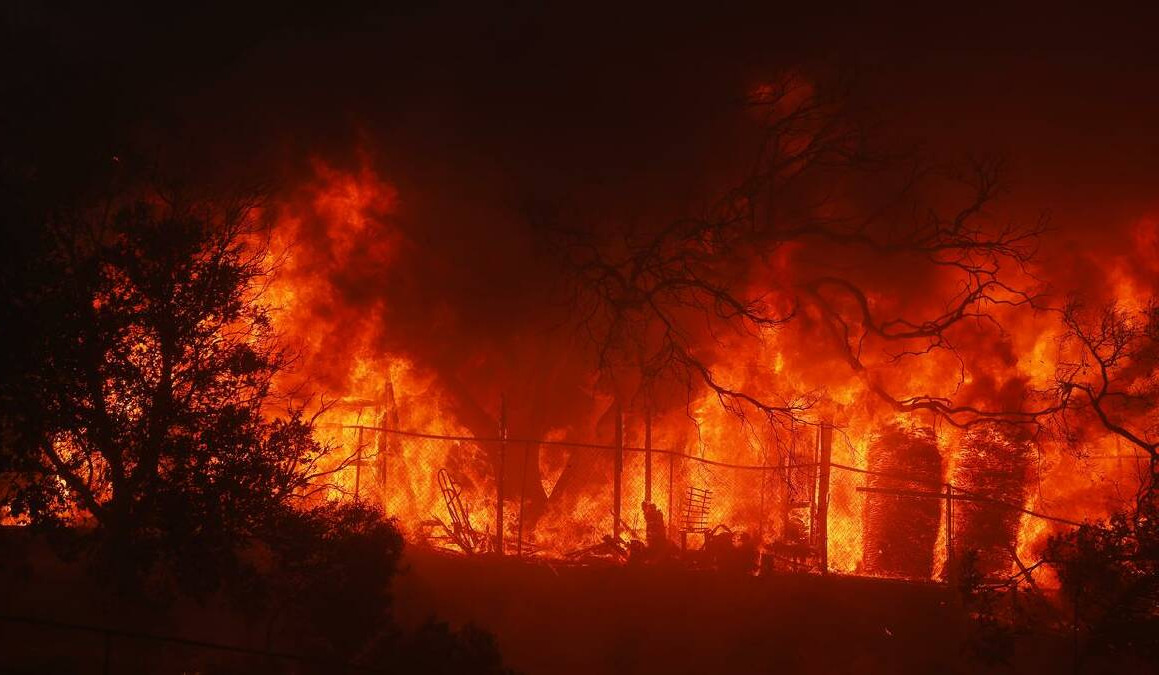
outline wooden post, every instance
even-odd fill
[[[648,503],[652,503],[652,429],[651,410],[650,407],[646,410],[645,417],[645,486],[644,501]]]
[[[622,486],[623,452],[623,422],[622,411],[618,402],[615,411],[615,440],[613,476],[613,538],[618,541],[621,533],[621,508]]]
[[[517,556],[521,558],[523,549],[523,539],[525,500],[525,495],[527,480],[527,466],[530,460],[531,448],[531,444],[526,442],[523,458],[523,463],[521,471],[518,521]]]
[[[507,428],[506,417],[506,404],[505,395],[501,397],[499,466],[497,476],[496,533],[495,549],[499,556],[504,555],[504,477],[505,473]]]
[[[833,429],[831,424],[825,422],[819,426],[817,435],[818,449],[818,479],[816,489],[816,498],[815,545],[819,551],[822,574],[828,574],[828,540],[827,525],[828,513]]]

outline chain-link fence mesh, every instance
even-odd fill
[[[821,442],[816,430],[805,430],[762,464],[730,464],[669,450],[544,440],[486,439],[415,433],[368,427],[336,428],[331,438],[336,460],[327,477],[327,497],[372,499],[416,542],[471,553],[494,551],[501,546],[504,554],[575,562],[625,558],[632,541],[644,543],[655,537],[656,520],[670,550],[700,550],[715,537],[725,537],[731,546],[755,549],[764,569],[803,570],[928,580],[950,578],[952,562],[967,553],[960,541],[962,532],[977,531],[985,518],[1004,523],[1010,519],[1046,517],[1026,509],[959,490],[947,499],[948,485],[868,467],[867,450],[840,436]],[[1011,556],[1009,566],[991,562],[991,573],[1004,574],[1015,566]]]
[[[522,528],[517,517],[516,531],[522,533],[522,539],[516,537],[516,554],[532,554],[558,558],[574,557],[591,547],[598,547],[592,553],[597,554],[604,537],[612,535],[615,521],[615,490],[614,477],[616,466],[614,449],[588,447],[566,444],[520,443],[513,445],[523,454],[519,463],[521,475],[515,480],[521,491],[514,501],[522,507]],[[622,494],[620,504],[626,501]]]
[[[849,574],[863,573],[864,516],[866,503],[866,494],[863,490],[866,484],[867,474],[835,468],[830,472],[829,498],[827,520],[827,564],[830,571]]]

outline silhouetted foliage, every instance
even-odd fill
[[[435,623],[409,636],[392,621],[390,588],[404,544],[396,525],[376,509],[360,502],[340,504],[320,501],[315,485],[331,471],[318,469],[328,450],[314,438],[312,420],[287,400],[278,415],[271,380],[289,362],[273,331],[269,306],[261,296],[273,270],[257,197],[209,199],[177,191],[131,188],[91,209],[63,209],[29,222],[0,277],[5,294],[0,321],[19,328],[0,361],[0,518],[55,533],[73,552],[86,554],[101,579],[113,579],[126,600],[168,600],[179,596],[221,601],[266,628],[266,647],[332,664],[353,663],[408,672],[501,672],[501,661],[490,637],[472,628],[459,632]]]
[[[505,673],[494,638],[488,633],[470,625],[455,631],[446,623],[431,619],[400,644],[398,662],[403,663],[408,672],[444,675],[477,675]]]
[[[1093,657],[1125,659],[1128,663],[1140,660],[1159,667],[1159,518],[1159,511],[1152,500],[1142,503],[1139,512],[1115,514],[1106,524],[1087,524],[1069,533],[1052,538],[1048,544],[1047,558],[1057,570],[1064,594],[1073,611],[1073,626],[1086,654]]]
[[[91,523],[122,574],[139,574],[166,556],[197,568],[195,590],[211,590],[238,539],[247,536],[307,484],[314,462],[324,453],[298,409],[272,421],[264,413],[272,376],[283,366],[286,357],[275,342],[266,305],[256,301],[269,269],[252,198],[212,201],[156,190],[122,194],[92,209],[62,210],[31,226],[41,233],[37,255],[9,301],[7,315],[20,321],[18,348],[7,354],[3,366],[3,469],[10,477],[3,502],[11,517],[36,525]]]
[[[397,571],[403,543],[397,528],[376,509],[356,503],[352,504],[329,504],[305,511],[288,511],[280,515],[257,545],[255,555],[263,572],[261,586],[256,589],[269,609],[269,633],[278,633],[304,652],[324,655],[339,655],[347,659],[381,650],[394,636],[389,633],[390,583]]]
[[[1064,357],[1059,364],[1056,385],[1065,404],[1053,419],[1058,434],[1076,444],[1083,442],[1086,429],[1101,428],[1143,452],[1148,462],[1148,472],[1141,476],[1136,509],[1144,509],[1144,503],[1154,499],[1159,483],[1159,304],[1153,297],[1145,306],[1134,308],[1115,301],[1093,306],[1080,297],[1070,297],[1062,312],[1066,332],[1062,341]]]
[[[958,562],[957,587],[963,606],[972,622],[969,626],[963,646],[967,656],[973,661],[989,668],[1010,663],[1018,634],[1018,625],[1008,616],[1004,616],[999,606],[1003,596],[993,588],[986,585],[986,577],[979,569],[979,553],[975,549],[963,552]]]

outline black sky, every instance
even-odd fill
[[[308,172],[310,157],[353,166],[359,152],[369,153],[381,176],[398,185],[411,236],[457,263],[459,275],[429,282],[435,295],[472,297],[462,310],[476,318],[508,311],[537,275],[521,209],[531,199],[582,203],[602,216],[625,219],[677,215],[729,187],[730,172],[745,164],[754,139],[740,105],[748,87],[791,66],[834,68],[855,75],[858,101],[899,140],[943,159],[1000,154],[1008,159],[1012,198],[1004,205],[1011,217],[1032,218],[1046,210],[1070,241],[1098,237],[1121,249],[1130,223],[1159,211],[1159,50],[1152,45],[1158,12],[1068,12],[972,6],[953,13],[898,7],[731,6],[706,13],[656,6],[537,3],[325,3],[324,7],[197,5],[158,7],[117,4],[15,2],[6,4],[2,94],[3,166],[10,198],[66,201],[103,180],[113,156],[159,161],[168,170],[228,183],[239,178],[292,185]]]
[[[345,151],[368,133],[385,157],[423,179],[425,171],[448,179],[462,167],[517,180],[616,183],[662,167],[677,175],[703,159],[696,151],[720,142],[746,86],[786,65],[823,62],[857,73],[863,93],[879,114],[917,140],[955,152],[1000,152],[1012,157],[1033,193],[1091,189],[1102,199],[1133,198],[1159,175],[1159,51],[1152,46],[1155,14],[1043,12],[973,7],[951,15],[903,8],[734,8],[706,15],[659,6],[649,8],[541,3],[398,3],[384,9],[373,3],[331,2],[318,11],[281,6],[156,8],[90,4],[17,2],[5,4],[4,132],[18,157],[48,172],[54,164],[75,164],[121,146],[180,147],[184,156],[196,150],[208,164],[263,165],[269,155]]]
[[[954,14],[900,7],[729,7],[704,14],[658,5],[652,7],[545,3],[328,3],[313,11],[283,5],[138,7],[121,4],[13,2],[4,4],[0,170],[7,200],[30,203],[31,209],[9,209],[6,225],[26,228],[19,215],[83,198],[115,169],[112,157],[149,162],[205,182],[259,181],[290,190],[310,177],[312,157],[352,168],[367,155],[380,175],[399,187],[402,225],[418,251],[384,275],[375,267],[362,276],[382,283],[344,299],[360,317],[377,302],[396,310],[382,334],[446,373],[487,382],[552,362],[559,350],[545,347],[538,363],[519,328],[535,323],[554,270],[538,253],[522,207],[535,199],[582,205],[597,218],[634,219],[679,216],[730,187],[730,177],[748,161],[755,137],[741,105],[748,88],[791,67],[840,70],[855,76],[857,101],[901,144],[941,159],[1000,154],[1008,159],[1011,196],[1002,205],[1009,217],[1028,219],[1048,210],[1059,233],[1050,246],[1081,253],[1064,264],[1099,264],[1088,249],[1127,250],[1131,224],[1159,213],[1159,54],[1153,44],[1159,11],[1066,13],[971,6]],[[455,325],[432,324],[429,314],[437,306],[450,306]],[[463,351],[462,335],[497,362],[483,364]]]

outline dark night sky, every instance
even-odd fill
[[[298,178],[312,155],[350,164],[358,150],[370,150],[380,174],[397,184],[417,238],[458,243],[446,256],[464,255],[497,240],[510,255],[465,263],[461,279],[448,281],[447,292],[479,291],[479,278],[496,280],[491,295],[506,303],[523,280],[514,263],[528,252],[516,209],[528,199],[546,198],[605,205],[618,219],[679,213],[729,186],[726,177],[747,159],[753,138],[739,107],[746,88],[787,66],[830,67],[856,74],[858,100],[901,141],[938,157],[1001,154],[1010,160],[1011,216],[1032,217],[1047,209],[1070,240],[1093,233],[1119,247],[1127,224],[1156,211],[1159,158],[1159,51],[1153,47],[1155,15],[1042,12],[971,6],[955,15],[896,8],[734,8],[704,16],[660,6],[650,8],[510,2],[491,7],[419,2],[369,9],[371,3],[329,2],[321,12],[281,7],[152,9],[87,4],[16,2],[5,4],[3,99],[4,170],[56,201],[99,178],[113,155],[159,158],[167,168],[228,181],[238,176],[286,183]]]
[[[386,274],[373,265],[360,277],[379,283],[344,298],[357,317],[377,301],[396,310],[383,339],[398,340],[444,372],[479,372],[479,363],[463,355],[462,335],[498,360],[484,380],[496,380],[535,360],[517,328],[537,324],[555,270],[538,253],[522,205],[540,199],[582,205],[597,218],[640,219],[682,215],[727,188],[753,148],[754,131],[740,105],[748,88],[787,67],[836,69],[856,76],[856,98],[901,146],[916,145],[938,160],[998,154],[1008,158],[1011,195],[1002,205],[1005,216],[1027,219],[1049,210],[1059,231],[1048,246],[1057,260],[1101,265],[1088,250],[1128,250],[1130,226],[1159,210],[1159,52],[1153,45],[1159,10],[1147,15],[1071,14],[974,7],[955,15],[903,9],[726,9],[707,17],[672,9],[510,2],[494,7],[419,2],[374,9],[352,2],[329,2],[322,13],[285,7],[157,9],[15,2],[6,4],[0,130],[6,140],[0,159],[7,197],[56,206],[103,182],[113,156],[158,160],[166,170],[215,181],[261,180],[289,190],[309,177],[312,156],[352,168],[367,151],[380,175],[399,187],[402,226],[420,251]],[[448,304],[457,321],[452,331],[433,325],[431,307]],[[551,362],[561,350],[545,346],[541,360]]]
[[[1134,200],[1159,176],[1159,51],[1153,48],[1153,16],[1106,16],[976,8],[954,16],[932,16],[931,10],[793,9],[730,10],[703,16],[661,8],[542,8],[540,3],[508,2],[489,9],[422,2],[371,10],[350,2],[326,3],[324,13],[280,7],[206,10],[202,5],[167,10],[18,2],[6,4],[5,134],[43,170],[129,143],[196,149],[215,165],[244,163],[245,156],[264,168],[267,153],[344,152],[366,133],[385,156],[422,179],[422,171],[449,178],[462,169],[527,180],[631,181],[661,166],[694,174],[705,147],[718,147],[746,85],[781,66],[822,61],[856,72],[864,95],[879,115],[919,141],[955,152],[1001,152],[1011,157],[1031,195],[1091,190],[1096,202]]]

